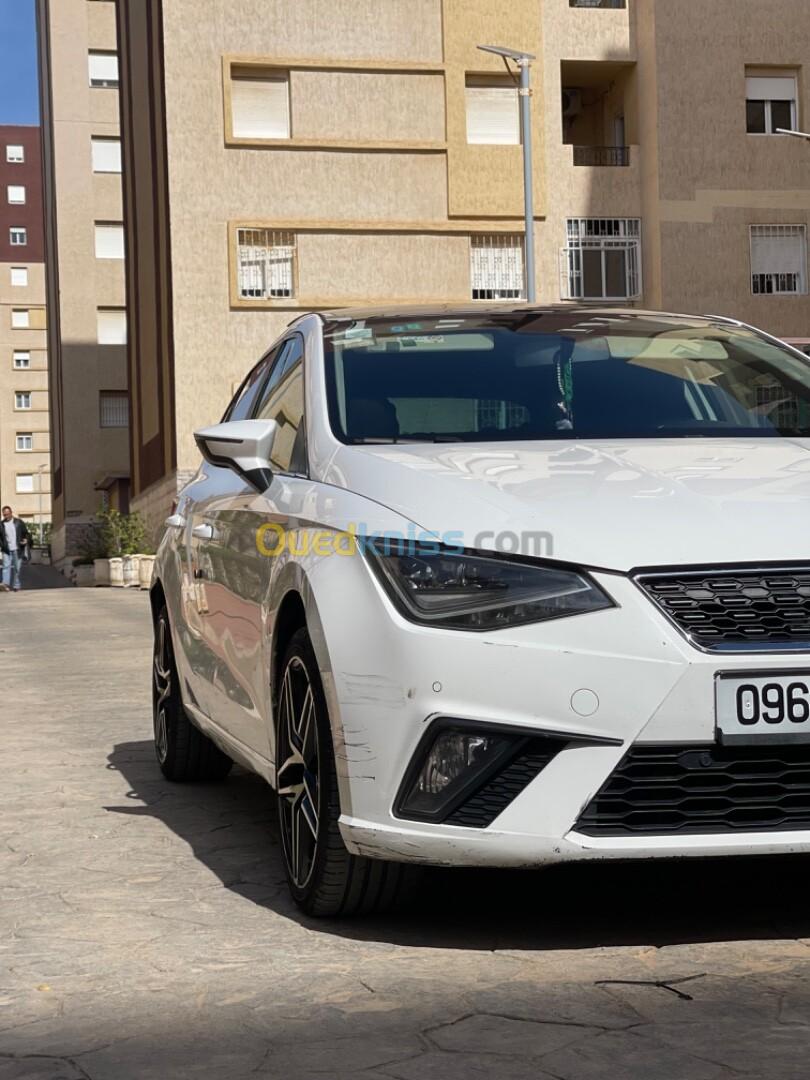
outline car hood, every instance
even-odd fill
[[[431,533],[443,534],[449,543],[549,557],[591,566],[623,571],[644,566],[807,560],[810,524],[810,440],[678,439],[509,443],[345,446],[336,453],[325,479],[389,507]]]

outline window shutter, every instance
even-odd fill
[[[127,326],[126,311],[122,309],[97,309],[97,340],[100,345],[125,345],[127,341]]]
[[[30,312],[26,309],[17,309],[12,310],[11,319],[11,324],[12,328],[29,328],[30,324]]]
[[[11,267],[11,286],[23,287],[28,285],[28,270],[24,267]]]
[[[484,86],[466,86],[467,140],[469,144],[489,144],[512,145],[520,143],[520,128],[517,89],[510,87]]]
[[[748,100],[796,100],[796,81],[794,77],[757,77],[746,78],[746,96]]]
[[[124,234],[123,225],[97,225],[95,227],[95,254],[97,258],[106,259],[124,259]]]
[[[803,227],[768,226],[753,226],[751,232],[751,251],[752,271],[753,275],[779,275],[796,274],[802,282],[804,278],[806,254],[806,235]]]
[[[232,79],[231,90],[233,135],[238,138],[281,139],[290,137],[289,83],[287,77],[261,78],[239,78]]]
[[[88,56],[89,77],[91,84],[100,84],[117,85],[119,80],[118,65],[118,58],[116,53],[90,52]]]
[[[7,185],[7,197],[9,204],[25,204],[26,200],[26,190],[24,185]]]
[[[117,139],[92,138],[91,142],[93,171],[99,173],[121,173],[121,142]]]

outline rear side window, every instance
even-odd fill
[[[256,419],[274,419],[279,427],[271,457],[271,465],[276,471],[303,474],[307,473],[304,413],[303,350],[303,339],[298,335],[294,335],[283,344],[253,415]]]

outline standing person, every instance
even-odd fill
[[[2,524],[0,528],[0,552],[2,552],[2,583],[6,590],[20,591],[21,586],[21,563],[28,560],[30,548],[30,534],[24,521],[14,516],[11,506],[2,506]]]

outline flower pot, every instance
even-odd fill
[[[113,587],[124,587],[123,564],[123,559],[119,557],[109,559],[110,571],[110,585]]]
[[[106,558],[99,558],[94,560],[94,580],[96,586],[109,586],[111,582],[110,577],[110,559]]]
[[[140,557],[139,568],[139,585],[141,589],[147,590],[150,588],[155,556],[151,555],[144,555]]]
[[[95,583],[95,569],[93,564],[73,566],[72,578],[75,585],[81,587],[92,587]]]
[[[123,583],[124,587],[138,587],[139,583],[139,563],[142,556],[136,555],[125,555],[122,560],[122,567]]]

